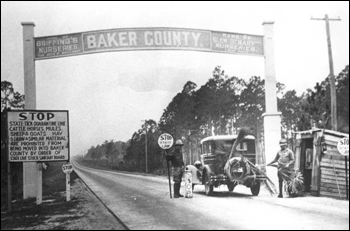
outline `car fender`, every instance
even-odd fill
[[[207,174],[209,176],[213,176],[215,175],[213,171],[211,169],[210,165],[204,165],[203,169],[203,177],[204,175]],[[202,176],[202,184],[205,184],[204,180],[204,176],[203,178]]]
[[[201,171],[198,170],[195,166],[191,165],[187,165],[186,167],[186,171],[187,170],[191,171],[192,175],[192,184],[201,184],[201,178],[202,174]]]

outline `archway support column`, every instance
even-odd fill
[[[263,114],[264,120],[264,148],[266,160],[266,164],[267,163],[271,162],[275,157],[279,149],[279,141],[281,138],[281,114],[278,110],[277,105],[277,100],[276,75],[275,68],[274,45],[274,30],[273,26],[274,22],[263,22],[264,34],[264,44],[265,78],[265,91],[266,113]],[[278,187],[277,169],[272,167],[266,167],[267,175],[273,182]]]
[[[25,108],[27,110],[36,110],[36,81],[35,72],[34,43],[34,30],[35,24],[32,22],[22,22],[23,32],[23,53],[24,75]],[[41,163],[31,162],[23,162],[23,199],[32,198],[37,198],[37,203],[41,205],[42,191],[42,178]]]

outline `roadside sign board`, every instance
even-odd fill
[[[62,171],[65,173],[71,173],[73,171],[73,167],[72,164],[66,164],[62,166]]]
[[[161,135],[160,136],[158,140],[158,143],[161,148],[164,149],[170,149],[173,145],[174,141],[173,137],[169,134],[167,133],[165,133]]]
[[[340,153],[341,154],[347,156],[349,155],[349,139],[348,137],[344,137],[346,138],[342,138],[339,142],[338,141],[337,148]]]
[[[14,111],[8,111],[8,117],[7,121],[8,127],[8,136],[9,140],[8,145],[9,162],[41,162],[64,161],[69,161],[70,157],[69,146],[69,130],[68,111],[25,110],[18,110]]]

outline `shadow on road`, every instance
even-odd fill
[[[221,191],[216,192],[214,191],[212,196],[210,197],[222,198],[226,198],[230,197],[237,198],[249,198],[254,196],[246,194],[245,194],[233,192],[219,192]],[[205,192],[203,191],[194,191],[193,194],[196,194],[205,196]]]

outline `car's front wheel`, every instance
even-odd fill
[[[205,185],[205,193],[207,196],[211,196],[213,193],[213,185],[210,184],[210,181],[209,176],[207,173],[205,176],[205,181],[204,179]]]

